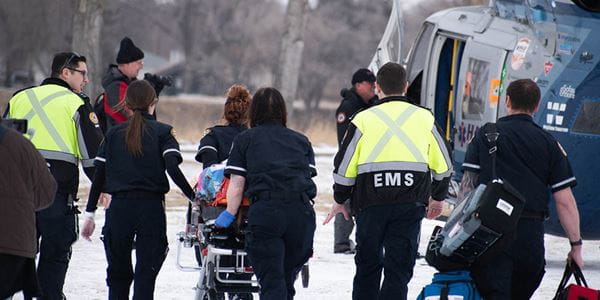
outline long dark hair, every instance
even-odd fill
[[[254,94],[249,110],[250,127],[255,127],[269,121],[273,121],[279,123],[284,126],[286,126],[287,118],[287,114],[285,102],[283,97],[277,89],[270,87],[260,89]]]
[[[125,141],[127,149],[133,156],[138,157],[143,156],[142,139],[145,127],[145,120],[142,113],[147,112],[149,107],[155,102],[156,96],[155,90],[147,80],[136,80],[131,83],[126,90],[125,105],[133,111],[133,116],[130,118],[129,123],[125,130]]]
[[[245,86],[236,84],[230,87],[227,92],[227,99],[224,105],[224,117],[229,124],[234,124],[241,125],[246,123],[247,119],[247,112],[249,105],[251,101],[251,94]]]

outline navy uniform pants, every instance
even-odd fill
[[[355,258],[356,270],[353,285],[353,292],[352,299],[357,300],[394,299],[407,299],[407,285],[412,277],[417,251],[417,237],[420,231],[420,225],[425,213],[425,205],[414,203],[380,205],[367,208],[356,215],[356,236],[357,246]],[[384,273],[383,285],[381,283],[381,278],[382,268]]]
[[[472,274],[479,291],[485,299],[498,300],[502,299],[523,300],[530,299],[533,294],[540,284],[545,272],[544,245],[544,228],[542,219],[520,219],[518,225],[516,238],[510,248],[500,254],[491,261],[477,265],[472,268]]]
[[[63,287],[68,267],[72,252],[72,244],[77,240],[78,234],[78,219],[72,207],[68,205],[68,195],[57,193],[51,206],[36,213],[36,224],[39,248],[39,258],[37,270],[41,291],[43,295],[42,299],[65,299],[63,292]]]
[[[248,216],[248,232],[246,236],[246,249],[251,264],[261,286],[260,295],[261,300],[278,300],[293,299],[295,293],[294,282],[302,267],[312,255],[314,232],[316,228],[315,214],[311,203],[305,195],[296,195],[283,198],[275,197],[265,197],[253,202],[249,209]]]
[[[107,284],[109,288],[109,299],[129,299],[129,292],[132,281],[134,282],[134,292],[133,299],[153,299],[156,278],[166,257],[168,246],[166,234],[166,217],[164,209],[164,195],[156,194],[148,194],[142,195],[130,193],[125,195],[115,194],[106,213],[105,224],[102,231],[105,250],[108,263],[107,274]],[[135,237],[135,247],[136,259],[135,272],[132,266],[131,253]]]

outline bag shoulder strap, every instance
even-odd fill
[[[0,144],[4,138],[4,137],[6,133],[7,128],[2,125],[0,125]]]
[[[486,123],[484,126],[485,135],[489,145],[488,152],[490,154],[492,162],[491,169],[492,167],[492,179],[497,179],[496,166],[497,141],[499,134],[497,130],[496,123]]]

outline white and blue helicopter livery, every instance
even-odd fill
[[[438,123],[444,130],[452,146],[456,173],[454,179],[458,183],[462,176],[461,167],[469,141],[479,127],[505,115],[506,87],[513,80],[527,78],[535,80],[541,89],[542,98],[539,110],[534,116],[535,122],[555,136],[568,154],[578,184],[573,190],[580,210],[582,236],[586,239],[600,240],[600,130],[600,0],[492,0],[488,6],[451,8],[434,14],[426,19],[417,38],[405,60],[402,60],[403,24],[399,1],[396,0],[384,34],[370,65],[373,71],[386,62],[393,61],[406,64],[411,91],[420,104],[432,110]],[[546,224],[547,233],[565,236],[551,204],[550,218]]]

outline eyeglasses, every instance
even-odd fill
[[[87,71],[83,70],[79,70],[74,68],[69,67],[65,67],[68,69],[72,71],[80,73],[84,78],[87,77]]]
[[[69,65],[75,60],[85,60],[85,57],[81,55],[76,52],[71,52],[70,56],[69,57],[66,61],[61,68],[61,69],[66,68],[73,70]],[[78,69],[77,71],[79,71]]]

